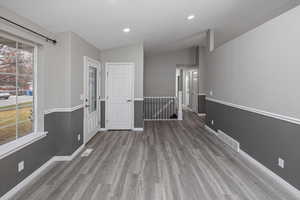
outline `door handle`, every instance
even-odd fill
[[[128,104],[129,103],[133,101],[131,99],[127,99]]]
[[[85,105],[86,109],[87,108],[91,106],[88,104]]]

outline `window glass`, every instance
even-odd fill
[[[34,70],[34,47],[29,45],[14,41],[0,36],[0,145],[12,141],[30,133],[34,132],[33,121],[34,123],[34,92],[34,82],[33,78]]]
[[[97,110],[97,69],[95,67],[91,67],[90,65],[89,70],[89,103],[90,107],[89,108],[89,112],[91,113]]]

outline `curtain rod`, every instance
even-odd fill
[[[45,39],[46,39],[47,42],[52,42],[54,45],[58,42],[54,39],[52,39],[44,35],[33,30],[21,25],[14,22],[4,17],[0,16],[0,20],[1,19],[14,25],[26,30],[27,31],[28,31]]]

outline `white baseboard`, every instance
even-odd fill
[[[130,129],[133,131],[144,131],[144,128],[132,128],[134,129]],[[99,131],[108,131],[108,129],[104,128],[100,128]]]
[[[259,162],[252,157],[248,154],[242,150],[240,150],[240,155],[247,161],[253,165],[255,165],[258,169],[262,171],[273,179],[276,183],[280,185],[296,197],[298,197],[299,200],[300,198],[300,191],[282,178],[275,173]]]
[[[210,126],[205,125],[205,129],[209,132],[218,137],[218,133],[214,130],[209,127]]]
[[[200,117],[205,117],[206,115],[206,113],[198,113],[197,115]]]
[[[33,180],[47,168],[53,163],[55,162],[55,160],[53,156],[52,158],[45,163],[39,168],[36,170],[13,188],[0,198],[0,200],[7,200],[13,197],[18,192]]]
[[[260,170],[270,177],[277,183],[296,197],[298,197],[300,200],[300,191],[282,178],[278,175],[259,162],[252,157],[241,149],[240,148],[239,154],[242,157],[251,164],[255,166]],[[210,126],[205,125],[205,129],[209,132],[213,134],[218,137],[218,133],[209,127]]]
[[[53,157],[54,161],[71,161],[81,152],[84,147],[84,144],[80,146],[76,151],[71,154],[73,155],[67,156],[55,156]]]
[[[136,131],[144,131],[144,128],[134,128],[131,130]]]
[[[81,145],[72,155],[68,156],[55,156],[53,157],[36,170],[22,181],[14,187],[1,197],[0,196],[0,200],[7,200],[12,198],[18,192],[27,185],[39,175],[47,168],[52,164],[55,162],[62,161],[71,161],[81,152],[84,147],[84,145]]]

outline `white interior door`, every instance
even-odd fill
[[[99,100],[98,95],[99,97],[100,79],[99,81],[100,67],[100,63],[87,57],[85,57],[85,63],[84,84],[85,95],[84,104],[84,143],[87,143],[98,131],[100,127],[99,118],[100,114]]]
[[[124,129],[132,129],[133,127],[134,106],[133,102],[134,92],[134,65],[132,64],[111,63],[106,65],[106,103],[107,107],[106,112],[106,128],[109,129],[121,130]]]

